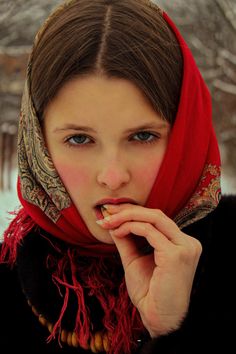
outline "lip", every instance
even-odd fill
[[[116,204],[114,205],[125,203],[137,204],[138,203],[134,200],[129,198],[105,198],[100,200],[95,204],[95,208],[96,207],[106,204]]]
[[[116,205],[124,203],[138,204],[135,200],[128,198],[105,198],[100,200],[95,204],[94,209],[97,220],[99,220],[103,219],[103,214],[102,214],[100,206],[106,204],[114,204]]]

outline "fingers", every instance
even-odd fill
[[[179,263],[180,259],[186,264],[197,264],[202,251],[202,247],[200,243],[197,239],[192,237],[188,235],[183,234],[184,242],[178,244],[174,243],[152,225],[148,223],[132,221],[133,222],[126,222],[116,229],[109,231],[112,236],[115,243],[117,243],[119,238],[120,240],[126,239],[127,235],[134,234],[136,238],[140,236],[141,237],[146,239],[148,243],[154,250],[154,257],[156,264],[157,264],[161,254],[165,254],[165,258],[169,260],[167,263],[173,263],[172,261],[176,259]]]
[[[129,204],[111,205],[110,204],[105,206],[110,215],[106,217],[98,222],[104,229],[114,229],[118,228],[123,224],[128,221],[141,221],[139,222],[150,224],[172,242],[176,244],[181,244],[183,240],[183,236],[186,237],[178,227],[175,222],[165,215],[161,210],[148,208],[136,205]],[[148,228],[144,225],[144,229]]]
[[[117,248],[120,255],[121,259],[124,269],[125,269],[136,259],[140,257],[140,252],[136,243],[133,241],[132,236],[127,237],[123,238],[118,238],[114,236],[113,235],[111,231],[110,233],[112,238]]]
[[[155,229],[155,227],[148,223],[140,222],[136,222],[132,221],[134,222],[127,222],[123,224],[118,228],[114,230],[110,230],[110,233],[114,240],[118,239],[119,238],[123,238],[128,235],[133,234],[136,236],[145,237],[149,244],[155,249],[165,249],[170,246],[170,242],[169,241],[162,233]]]

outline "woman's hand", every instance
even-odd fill
[[[99,223],[104,229],[109,230],[119,252],[124,267],[127,289],[132,302],[139,311],[144,325],[152,337],[156,337],[176,329],[180,326],[181,322],[185,316],[188,309],[193,280],[202,249],[200,242],[196,239],[183,233],[174,222],[159,210],[130,204],[110,205],[106,206],[109,216]],[[136,241],[138,237],[144,237],[154,250],[151,254],[143,254]]]

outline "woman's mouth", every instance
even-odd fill
[[[115,204],[115,205],[127,203],[133,204],[137,204],[137,202],[132,199],[128,198],[121,198],[117,199],[111,198],[106,198],[97,202],[94,208],[97,220],[100,220],[109,215],[109,214],[104,206],[104,205],[109,204]]]
[[[103,211],[101,211],[106,209],[102,206],[104,205],[98,205],[100,206],[96,206],[95,209],[95,213],[97,220],[100,220],[104,218]]]

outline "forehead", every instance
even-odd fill
[[[108,78],[100,76],[87,76],[74,79],[65,84],[54,99],[50,103],[47,107],[45,113],[45,119],[58,124],[65,122],[84,124],[84,123],[93,125],[101,123],[110,124],[112,122],[117,125],[134,123],[144,124],[153,120],[153,122],[160,121],[166,123],[154,110],[151,104],[139,88],[131,82],[127,80],[116,78]]]

